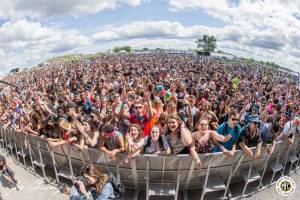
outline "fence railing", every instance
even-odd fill
[[[55,175],[56,182],[59,183],[62,177],[69,179],[77,175],[84,163],[92,163],[101,169],[104,173],[113,173],[122,184],[128,189],[141,190],[145,190],[148,198],[150,188],[155,185],[160,188],[169,187],[175,187],[175,199],[177,199],[179,191],[198,190],[202,190],[201,197],[198,198],[203,200],[205,193],[224,190],[224,197],[230,193],[229,189],[231,184],[242,182],[243,186],[241,191],[239,197],[243,197],[250,182],[257,181],[257,188],[254,192],[261,190],[273,184],[276,174],[290,174],[294,172],[299,168],[300,140],[298,136],[293,145],[289,145],[285,142],[277,142],[275,150],[273,154],[267,153],[266,148],[262,148],[261,157],[257,160],[253,160],[239,150],[232,156],[226,156],[222,153],[213,153],[198,155],[203,164],[202,170],[197,169],[193,160],[189,155],[163,156],[153,155],[140,155],[134,158],[127,163],[120,163],[125,155],[118,155],[117,159],[113,160],[109,158],[106,154],[96,149],[79,150],[75,147],[67,144],[54,147],[49,146],[45,139],[31,135],[14,131],[12,128],[4,129],[0,127],[0,138],[1,148],[14,155],[19,162],[26,166],[25,159],[29,160],[34,174],[37,167],[42,168],[42,177],[47,178],[45,167],[52,169]],[[255,147],[250,149],[255,152]],[[266,184],[266,179],[269,179]]]

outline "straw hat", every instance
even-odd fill
[[[61,119],[59,122],[59,126],[64,129],[68,131],[71,131],[72,130],[71,125],[66,119]]]

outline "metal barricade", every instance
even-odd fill
[[[6,149],[12,155],[15,148],[17,160],[22,156],[25,168],[25,157],[29,158],[34,173],[36,165],[41,168],[43,178],[46,179],[45,165],[54,170],[56,182],[60,182],[59,177],[63,177],[71,179],[81,170],[82,165],[88,163],[92,163],[99,168],[105,173],[113,173],[122,184],[128,189],[135,189],[135,199],[137,199],[140,190],[146,190],[146,199],[158,193],[174,197],[174,199],[178,199],[181,191],[186,200],[188,191],[193,190],[203,191],[198,199],[203,199],[207,193],[224,190],[223,198],[229,197],[231,193],[230,189],[231,185],[238,183],[241,188],[239,196],[244,197],[252,193],[247,192],[247,187],[250,182],[257,181],[257,188],[252,192],[256,192],[269,186],[274,183],[275,175],[281,172],[280,175],[289,174],[294,172],[299,168],[300,140],[298,136],[292,146],[283,141],[276,143],[276,147],[274,153],[270,155],[266,150],[266,148],[262,148],[261,157],[257,160],[253,160],[247,156],[242,151],[237,150],[234,156],[226,156],[221,153],[203,154],[199,156],[203,164],[202,169],[197,169],[193,160],[189,155],[166,156],[148,155],[140,155],[132,159],[127,163],[121,163],[125,155],[124,154],[118,155],[116,160],[112,160],[104,153],[96,149],[79,150],[75,147],[67,144],[53,147],[49,146],[47,141],[39,137],[17,132],[10,128],[4,129],[0,128],[1,149]],[[271,173],[271,178],[270,182],[262,181],[267,178],[266,173]],[[255,147],[250,149],[255,152]]]

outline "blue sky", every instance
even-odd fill
[[[200,24],[208,26],[217,27],[225,26],[225,23],[223,21],[210,16],[202,10],[198,10],[177,12],[171,11],[168,9],[168,5],[167,1],[159,0],[154,1],[142,4],[137,7],[133,7],[125,4],[114,10],[106,10],[94,14],[82,16],[78,18],[75,18],[69,15],[67,16],[59,16],[52,19],[48,22],[57,21],[62,22],[66,28],[72,28],[79,29],[83,31],[92,32],[96,30],[100,27],[104,25],[111,24],[123,24],[127,22],[137,21],[141,20],[148,21],[161,21],[166,20],[171,21],[175,21],[179,22],[184,25],[188,26]]]
[[[0,75],[8,72],[13,67],[30,67],[54,56],[72,53],[91,53],[106,50],[121,45],[130,45],[136,48],[147,47],[154,48],[158,47],[167,48],[187,49],[196,47],[195,40],[205,34],[214,35],[218,41],[218,48],[244,57],[251,57],[267,61],[273,61],[287,67],[300,72],[299,62],[300,50],[300,2],[289,0],[169,0],[53,0],[14,0],[8,1],[0,0]]]

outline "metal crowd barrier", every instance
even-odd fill
[[[128,164],[120,164],[125,155],[119,155],[116,160],[112,160],[104,153],[96,149],[79,150],[73,146],[69,145],[63,145],[54,147],[50,147],[46,140],[35,136],[15,131],[11,128],[4,129],[0,127],[0,142],[1,148],[6,150],[10,154],[16,156],[18,162],[26,167],[25,159],[29,160],[32,169],[34,173],[37,167],[41,168],[43,177],[46,181],[47,176],[45,167],[52,169],[57,183],[59,183],[62,177],[69,179],[77,175],[84,163],[92,163],[98,167],[105,173],[113,173],[122,184],[128,189],[135,189],[137,198],[139,191],[146,190],[146,199],[155,194],[159,189],[162,194],[166,190],[168,195],[173,195],[175,199],[178,199],[179,192],[183,192],[184,198],[188,199],[187,191],[194,190],[202,191],[199,197],[202,200],[207,193],[218,191],[223,191],[223,198],[230,196],[230,186],[235,183],[242,183],[241,193],[238,198],[243,197],[266,188],[273,184],[276,175],[284,175],[285,171],[289,174],[293,173],[299,168],[300,160],[300,137],[297,138],[291,147],[285,142],[277,142],[274,153],[271,155],[266,152],[266,148],[263,148],[260,159],[254,160],[245,155],[242,151],[238,150],[234,156],[226,156],[221,153],[213,153],[198,155],[203,164],[202,170],[195,168],[195,164],[189,155],[166,156],[148,155],[140,155],[134,158]],[[248,184],[255,181],[257,182],[257,190],[246,194]],[[263,181],[267,178],[271,179],[269,182]],[[254,152],[256,148],[250,148]]]

